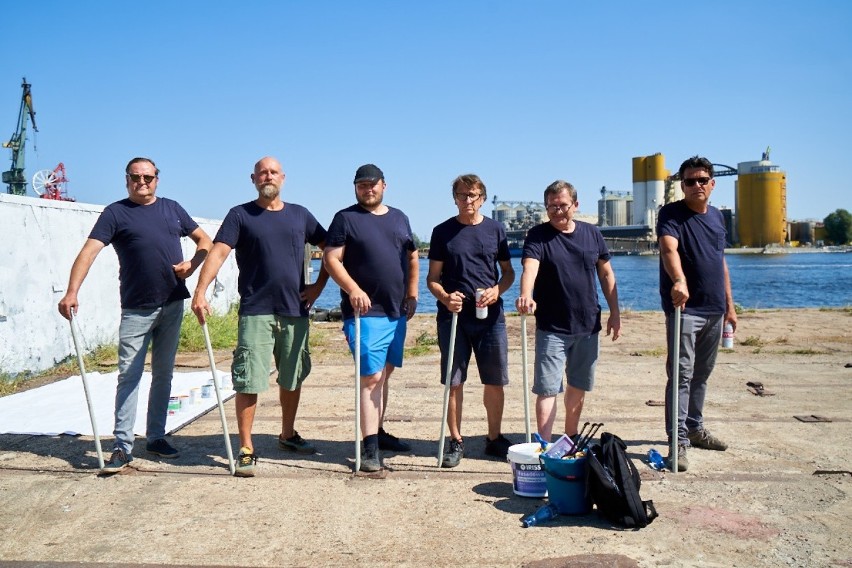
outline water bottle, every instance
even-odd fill
[[[558,510],[555,504],[549,503],[542,506],[533,513],[527,516],[522,519],[522,526],[526,528],[544,523],[556,518],[559,514]]]
[[[664,469],[666,467],[664,458],[662,456],[657,450],[652,448],[648,452],[648,459],[650,464],[653,469],[660,470]]]
[[[734,332],[732,324],[730,322],[726,322],[724,326],[722,337],[722,348],[733,349]]]

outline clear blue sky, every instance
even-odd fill
[[[385,202],[408,213],[415,233],[427,241],[434,225],[455,214],[449,183],[460,173],[476,172],[500,200],[540,200],[543,189],[555,179],[566,179],[578,187],[581,213],[594,214],[600,188],[631,190],[633,157],[663,152],[669,170],[696,152],[727,166],[757,159],[771,145],[771,159],[788,173],[788,219],[822,218],[838,207],[852,210],[848,172],[852,126],[852,2],[728,1],[701,3],[613,1],[598,4],[563,1],[377,2],[51,2],[32,0],[2,3],[0,31],[4,47],[0,67],[0,137],[5,142],[15,129],[22,75],[31,83],[39,130],[27,143],[27,177],[64,161],[70,179],[69,194],[81,202],[106,204],[125,196],[123,166],[136,154],[153,158],[162,171],[158,194],[177,199],[192,215],[221,220],[231,206],[257,196],[249,178],[255,161],[266,154],[280,158],[286,172],[285,199],[307,206],[326,227],[336,211],[354,202],[352,179],[357,166],[372,161],[384,170],[388,184]],[[733,178],[719,178],[713,204],[734,207]],[[0,165],[7,170],[11,152],[0,148]]]

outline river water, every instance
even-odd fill
[[[730,254],[726,256],[731,276],[734,300],[745,309],[844,307],[852,307],[852,253],[815,253],[788,254]],[[655,256],[616,256],[611,260],[618,285],[620,306],[623,310],[644,311],[661,309],[658,288],[659,257]],[[437,312],[434,298],[426,287],[425,278],[428,268],[428,260],[420,259],[420,298],[418,313]],[[340,290],[332,280],[316,303],[317,307],[328,309],[340,305]],[[512,262],[516,272],[516,280],[512,287],[504,296],[506,311],[514,311],[514,302],[518,294],[521,270],[520,259],[513,257]],[[313,261],[314,276],[319,271],[319,261]],[[606,301],[599,293],[601,306],[606,310]]]

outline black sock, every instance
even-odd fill
[[[363,438],[363,445],[365,449],[378,450],[378,437],[377,433],[372,435],[368,435]]]

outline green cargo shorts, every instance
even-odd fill
[[[273,315],[251,315],[239,317],[237,346],[234,352],[231,373],[234,390],[239,393],[256,394],[268,390],[271,365],[272,359],[278,371],[278,384],[286,390],[291,391],[298,389],[311,370],[311,363],[309,345],[309,319],[305,317],[289,317]]]

